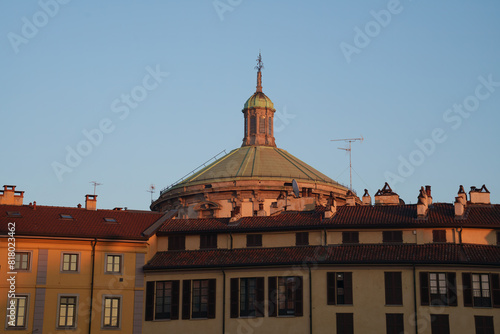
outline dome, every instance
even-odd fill
[[[274,109],[274,105],[270,98],[269,98],[262,92],[256,92],[246,101],[244,105],[244,109],[255,108],[266,108],[275,110]]]
[[[346,190],[345,188],[330,178],[284,150],[276,147],[260,146],[245,146],[234,150],[181,182],[171,187],[171,189],[208,184],[216,182],[222,182],[242,180],[277,181],[291,182],[294,178],[297,182],[318,183],[323,184]]]

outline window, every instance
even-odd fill
[[[206,279],[202,280],[183,280],[182,315],[182,319],[199,318],[215,318],[216,292],[216,279]]]
[[[121,319],[120,320],[121,297],[117,296],[104,296],[103,309],[103,328],[119,328]]]
[[[464,300],[464,306],[469,307],[500,307],[500,278],[499,274],[480,274],[462,273],[462,280]]]
[[[7,211],[7,217],[19,217],[17,218],[21,217],[21,213],[18,211]]]
[[[260,317],[264,316],[264,277],[255,277],[253,278],[232,278],[230,282],[231,286],[231,293],[230,297],[231,301],[231,318],[244,317]]]
[[[257,128],[256,120],[256,116],[251,116],[250,119],[250,134],[256,134],[256,126]]]
[[[309,233],[307,232],[300,232],[296,233],[296,245],[299,246],[305,245],[309,245]]]
[[[204,234],[200,235],[200,249],[216,249],[217,247],[217,234]]]
[[[431,333],[434,334],[448,334],[450,333],[449,328],[449,316],[447,315],[439,315],[431,314]]]
[[[179,299],[180,283],[178,279],[173,281],[150,281],[146,283],[146,303],[145,320],[148,321],[169,319],[170,320],[175,320],[179,319]]]
[[[71,219],[73,219],[72,215],[68,214],[60,214],[61,219],[73,220]]]
[[[336,316],[336,324],[337,329],[336,333],[339,334],[352,334],[354,333],[353,326],[353,313],[337,313]]]
[[[22,271],[26,271],[30,270],[31,262],[30,260],[31,254],[30,252],[16,252],[15,255],[15,264],[14,266],[16,270]]]
[[[386,243],[401,243],[403,242],[402,235],[402,231],[383,231],[383,242]]]
[[[284,276],[280,277],[268,277],[269,301],[268,305],[269,307],[269,317],[284,316],[303,316],[303,296],[302,277],[298,276]]]
[[[386,330],[387,334],[400,334],[404,333],[404,315],[402,314],[386,314]]]
[[[62,253],[62,262],[61,271],[66,272],[78,272],[79,270],[79,254],[69,253]]]
[[[337,304],[340,305],[353,305],[352,276],[352,272],[327,272],[327,305],[333,305]]]
[[[106,223],[118,223],[116,219],[114,218],[106,218],[105,216],[104,221]]]
[[[269,135],[272,135],[272,124],[273,122],[271,117],[268,118],[268,123],[269,127],[268,132]]]
[[[259,131],[260,133],[264,133],[266,132],[265,121],[265,117],[261,117],[259,120]]]
[[[170,235],[168,238],[168,249],[169,251],[178,250],[185,250],[185,236],[183,235]]]
[[[262,246],[262,234],[251,234],[247,235],[247,247],[257,247]]]
[[[58,318],[57,327],[60,328],[76,328],[77,310],[77,296],[59,296]]]
[[[353,243],[359,243],[359,232],[355,231],[345,231],[347,232],[342,232],[342,241],[344,244]]]
[[[457,306],[456,281],[456,274],[451,272],[446,273],[424,272],[420,272],[420,291],[421,305],[446,306]]]
[[[26,328],[27,319],[28,303],[28,296],[16,295],[16,297],[9,300],[9,307],[14,306],[15,312],[13,318],[7,317],[8,321],[7,328]]]
[[[491,316],[475,316],[475,324],[476,334],[494,334],[494,328],[493,317]]]
[[[436,243],[445,243],[446,241],[446,230],[433,230],[433,242]]]
[[[108,254],[106,256],[106,268],[105,272],[108,273],[121,273],[122,271],[122,255]]]
[[[386,305],[403,305],[402,296],[402,287],[401,272],[385,272],[385,293]]]

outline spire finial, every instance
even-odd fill
[[[262,76],[261,69],[263,69],[264,68],[261,55],[261,53],[259,50],[259,55],[257,59],[257,66],[254,68],[258,70],[257,77],[257,87],[256,92],[262,92]]]

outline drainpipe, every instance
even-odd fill
[[[313,332],[312,315],[312,282],[311,269],[310,265],[308,265],[309,273],[309,324],[310,334],[314,333]]]
[[[91,285],[90,298],[89,317],[89,329],[88,333],[91,334],[92,315],[93,307],[93,299],[94,281],[94,277],[95,257],[95,247],[97,242],[97,238],[94,239],[96,240],[92,241],[91,240],[92,252],[92,266]]]
[[[413,264],[413,284],[414,302],[414,317],[415,329],[415,333],[418,334],[418,330],[417,311],[417,303],[416,284],[416,271],[415,264]]]
[[[233,237],[231,232],[229,232],[230,238],[230,248],[232,251],[233,247]]]
[[[223,276],[223,299],[222,324],[222,334],[226,333],[225,332],[225,319],[226,313],[225,315],[226,297],[226,275],[224,270],[222,270]]]
[[[462,227],[460,227],[456,229],[458,233],[459,240],[459,244],[462,244],[462,229],[463,231]]]
[[[327,231],[325,227],[324,230],[324,246],[327,246]]]

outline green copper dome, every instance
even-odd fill
[[[253,108],[266,108],[275,110],[274,109],[274,105],[270,98],[269,98],[262,92],[256,92],[246,101],[244,105],[244,109]]]

